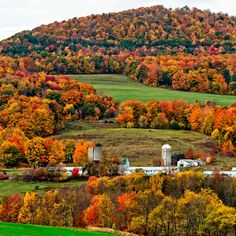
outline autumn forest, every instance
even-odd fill
[[[152,6],[118,12],[82,17],[40,26],[30,31],[23,31],[0,42],[0,230],[2,222],[64,227],[105,229],[117,235],[123,235],[128,232],[138,235],[174,236],[181,235],[207,235],[224,236],[233,235],[236,231],[236,177],[219,174],[222,169],[230,170],[236,166],[236,17],[226,14],[186,7],[173,9],[168,9],[161,6]],[[155,130],[170,131],[170,137],[165,139],[165,143],[178,138],[177,132],[182,130],[185,134],[180,146],[173,146],[172,167],[181,159],[205,162],[206,166],[179,169],[177,172],[148,175],[141,171],[126,175],[119,174],[125,156],[133,164],[132,155],[124,156],[116,152],[109,151],[107,142],[98,143],[97,139],[101,133],[117,147],[121,141],[118,137],[119,132],[135,132],[147,129],[151,136]],[[161,96],[146,102],[137,100],[135,96],[130,100],[121,102],[103,92],[98,92],[92,84],[74,79],[72,75],[110,75],[109,88],[112,92],[113,75],[125,75],[131,80],[149,87],[156,87],[171,91],[175,90],[220,96],[230,96],[235,102],[227,106],[223,106],[211,100],[190,102],[182,99],[165,101]],[[99,163],[88,160],[88,149],[103,146],[102,159]],[[163,166],[160,149],[159,154],[153,153],[153,166]],[[150,157],[137,151],[136,154],[144,167]],[[132,145],[138,150],[141,146],[136,141],[140,138],[137,133]],[[17,183],[27,187],[24,191],[10,186]],[[201,135],[201,141],[191,143],[191,138],[195,135]],[[150,150],[152,145],[143,140],[144,150]],[[65,171],[65,167],[74,167],[70,175]],[[214,171],[211,176],[205,175],[203,171]],[[41,184],[49,184],[45,189],[41,189]],[[157,136],[160,145],[164,144],[162,140]],[[71,183],[70,187],[65,187],[64,183]]]

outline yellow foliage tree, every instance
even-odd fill
[[[27,224],[33,224],[34,222],[36,210],[37,204],[37,197],[36,193],[32,192],[30,193],[27,192],[25,195],[23,202],[23,205],[20,210],[18,218],[18,223]]]
[[[61,141],[57,140],[53,140],[53,142],[51,146],[49,152],[48,150],[48,155],[49,163],[52,164],[56,164],[62,162],[64,162],[65,158],[65,150],[64,152],[65,147],[64,143]]]
[[[28,161],[34,168],[39,166],[40,163],[46,163],[48,162],[48,158],[46,156],[46,150],[44,144],[45,146],[45,139],[44,139],[40,137],[37,137],[30,140],[26,143],[26,156]]]
[[[103,194],[101,195],[97,195],[93,197],[92,202],[90,206],[85,212],[85,221],[89,224],[100,227],[112,227],[115,213],[115,207],[113,203],[107,194]]]

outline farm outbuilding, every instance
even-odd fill
[[[97,145],[94,147],[90,147],[88,150],[88,157],[89,161],[94,162],[100,162],[102,159],[102,145]]]

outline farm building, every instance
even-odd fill
[[[128,158],[124,158],[123,157],[122,162],[118,167],[118,173],[122,175],[128,175],[137,172],[144,172],[146,175],[151,176],[160,173],[172,174],[173,173],[178,172],[183,168],[194,167],[202,165],[206,165],[206,162],[189,159],[182,159],[177,162],[177,166],[171,166],[171,146],[165,143],[162,147],[162,160],[163,166],[147,167],[134,167],[130,166],[130,163]],[[102,159],[102,146],[100,145],[95,146],[97,147],[93,147],[89,148],[88,153],[88,159],[93,162],[98,164],[99,166],[99,163]],[[67,175],[72,175],[73,171],[74,168],[78,168],[79,170],[79,174],[81,175],[86,174],[86,173],[82,167],[68,167],[64,167],[64,170],[69,174]],[[230,171],[220,171],[218,172],[219,174],[231,177],[236,177],[236,167],[235,167]],[[211,171],[203,171],[204,175],[208,176],[212,176],[217,172]]]
[[[207,163],[200,161],[198,161],[190,159],[182,159],[177,162],[177,167],[192,167],[201,165],[205,165]]]
[[[205,171],[203,172],[205,176],[213,176],[215,174],[219,174],[223,176],[234,177],[235,179],[236,175],[236,169],[235,167],[230,171]]]

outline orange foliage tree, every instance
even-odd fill
[[[84,142],[83,140],[79,140],[76,145],[75,148],[75,150],[73,156],[73,161],[74,163],[82,166],[86,166],[86,165],[88,162],[88,148],[91,147],[95,146],[96,145],[92,142]]]

